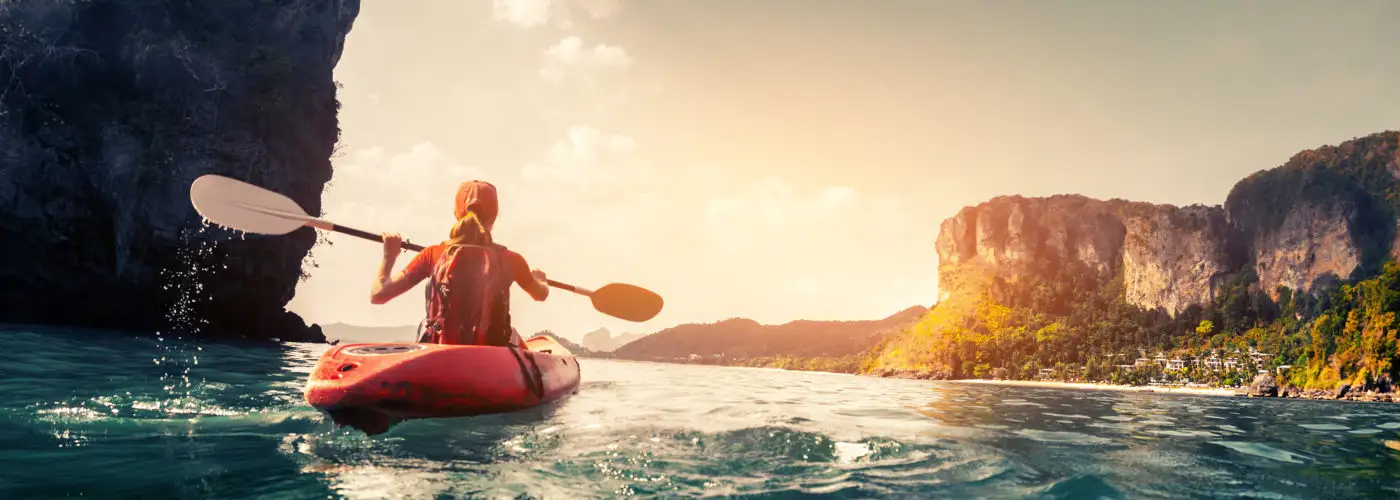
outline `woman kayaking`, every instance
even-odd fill
[[[425,279],[430,280],[426,290],[426,317],[420,325],[419,342],[461,345],[519,345],[521,340],[510,325],[509,303],[511,283],[516,283],[537,301],[545,300],[550,295],[545,273],[537,269],[531,270],[523,256],[493,242],[491,231],[499,209],[496,189],[491,183],[475,180],[462,183],[458,189],[454,206],[455,223],[446,241],[426,248],[415,256],[397,275],[391,275],[402,244],[402,236],[392,233],[383,233],[383,257],[370,293],[371,304],[383,304],[410,289]]]

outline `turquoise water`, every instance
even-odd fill
[[[961,385],[768,370],[584,360],[581,391],[557,404],[509,415],[410,421],[374,438],[335,426],[301,402],[301,385],[324,346],[203,344],[110,334],[0,331],[9,355],[0,368],[0,498],[94,497],[99,498],[573,498],[733,496],[760,498],[1395,498],[1400,495],[1400,452],[1384,445],[1400,439],[1400,405],[1227,398]]]

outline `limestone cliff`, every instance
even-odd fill
[[[1149,309],[1161,308],[1173,313],[1192,304],[1208,300],[1221,276],[1231,271],[1243,257],[1232,245],[1234,239],[1221,208],[1199,206],[1179,207],[1112,200],[1103,201],[1075,195],[1064,195],[1045,198],[1000,197],[963,210],[943,223],[937,244],[940,261],[940,288],[944,297],[959,290],[971,265],[1013,283],[1026,273],[1047,274],[1048,270],[1072,264],[1083,265],[1101,275],[1110,276],[1120,272],[1128,301]]]
[[[1400,255],[1392,193],[1400,167],[1396,132],[1388,132],[1298,154],[1285,165],[1250,176],[1237,184],[1223,206],[1171,206],[1064,195],[1044,198],[1001,197],[964,209],[941,224],[937,245],[940,263],[940,287],[943,298],[958,292],[971,269],[1014,282],[1018,276],[1068,264],[1083,265],[1106,277],[1121,278],[1125,298],[1131,304],[1174,314],[1190,306],[1209,302],[1226,276],[1252,266],[1258,278],[1258,286],[1276,298],[1278,287],[1308,291],[1320,290],[1330,283],[1376,271],[1386,255]]]
[[[1385,132],[1331,146],[1300,152],[1282,166],[1253,174],[1235,185],[1225,203],[1232,224],[1243,232],[1262,288],[1276,298],[1279,286],[1295,290],[1308,290],[1344,279],[1375,275],[1386,256],[1400,256],[1400,240],[1396,239],[1397,188],[1400,171],[1400,132]]]
[[[1400,132],[1389,131],[1297,154],[1283,165],[1253,174],[1235,185],[1222,206],[1171,206],[1065,195],[1040,198],[1004,196],[964,209],[942,223],[936,246],[940,260],[940,303],[920,321],[876,345],[861,368],[864,373],[945,378],[1004,376],[1022,378],[1049,376],[1103,380],[1122,374],[1121,363],[1148,350],[1203,354],[1222,348],[1267,350],[1273,367],[1308,366],[1292,383],[1326,388],[1341,382],[1371,384],[1386,377],[1400,377],[1400,349],[1394,340],[1392,288],[1400,291],[1400,266],[1386,264],[1387,257],[1400,257],[1396,215],[1400,202]],[[1363,280],[1345,293],[1326,293],[1342,280]]]
[[[195,325],[206,334],[323,341],[320,331],[285,310],[316,236],[310,229],[278,237],[236,236],[224,230],[203,229],[187,195],[190,183],[199,175],[218,172],[288,194],[310,213],[319,214],[322,189],[331,176],[330,156],[338,137],[336,87],[331,76],[359,7],[359,0],[219,1],[11,0],[0,5],[0,142],[6,146],[0,160],[0,229],[0,321],[77,325],[145,331]]]

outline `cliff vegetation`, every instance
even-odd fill
[[[1003,197],[964,210],[944,223],[939,237],[940,275],[945,297],[927,316],[877,345],[862,362],[861,373],[932,378],[992,378],[1245,385],[1266,373],[1290,390],[1389,391],[1400,372],[1396,316],[1400,311],[1400,265],[1395,264],[1400,132],[1386,132],[1298,154],[1282,166],[1249,176],[1234,187],[1223,207],[1177,207],[1068,196],[1034,199]]]

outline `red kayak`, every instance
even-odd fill
[[[360,343],[337,346],[324,353],[310,377],[305,390],[306,399],[311,406],[328,413],[338,425],[356,427],[370,435],[382,433],[397,422],[414,418],[455,417],[507,412],[539,406],[576,392],[580,382],[580,369],[574,355],[550,336],[538,335],[525,341],[523,348],[447,345],[420,343]]]

